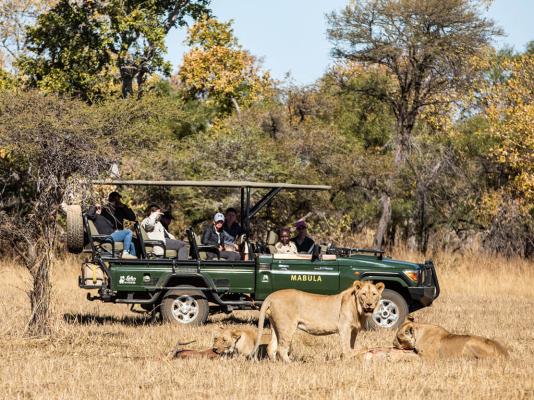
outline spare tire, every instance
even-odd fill
[[[67,248],[70,253],[78,254],[82,252],[84,247],[84,227],[82,214],[80,205],[66,205],[67,225]]]

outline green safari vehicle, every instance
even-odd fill
[[[370,280],[386,284],[379,309],[368,322],[369,328],[379,327],[392,329],[398,327],[409,313],[430,305],[439,295],[440,289],[433,261],[420,264],[392,259],[377,249],[341,248],[333,246],[314,246],[311,254],[285,255],[271,253],[278,236],[273,232],[265,233],[266,240],[249,241],[246,236],[242,240],[249,247],[249,261],[208,260],[206,251],[217,253],[218,249],[202,245],[191,228],[186,231],[191,252],[188,260],[179,260],[166,250],[163,243],[148,240],[138,223],[134,224],[135,236],[134,241],[138,251],[139,259],[120,259],[121,242],[113,242],[110,236],[98,234],[79,206],[67,206],[67,249],[73,253],[87,252],[88,256],[82,266],[78,284],[81,289],[98,290],[96,295],[87,294],[88,300],[137,305],[147,311],[160,312],[163,319],[170,322],[193,326],[205,323],[210,313],[259,308],[263,300],[271,293],[281,289],[292,288],[313,293],[329,295],[336,294],[347,288],[356,280]],[[280,191],[299,190],[329,190],[330,186],[275,183],[199,181],[114,181],[95,181],[95,184],[118,185],[137,185],[234,188],[241,191],[241,223],[245,232],[249,232],[251,221]],[[251,205],[251,194],[253,190],[263,195],[257,203]],[[159,257],[152,252],[154,245],[164,247],[164,255]]]

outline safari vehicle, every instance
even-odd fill
[[[314,246],[311,254],[286,255],[273,253],[272,249],[278,238],[275,232],[266,232],[264,241],[249,241],[246,236],[241,239],[250,247],[250,261],[228,261],[221,259],[207,259],[206,252],[219,253],[216,248],[201,245],[192,228],[187,230],[190,252],[189,260],[177,260],[173,252],[165,249],[164,243],[149,240],[138,223],[134,226],[139,259],[121,259],[122,242],[113,242],[110,236],[100,235],[78,206],[69,206],[67,213],[67,248],[74,253],[88,252],[88,257],[82,267],[79,285],[81,289],[97,290],[97,295],[86,294],[88,299],[123,304],[139,305],[147,311],[160,312],[163,319],[177,324],[200,325],[206,321],[210,312],[229,312],[233,310],[258,309],[269,294],[280,289],[291,288],[319,294],[336,294],[348,287],[356,280],[372,280],[386,284],[379,309],[368,322],[369,327],[395,328],[401,324],[408,313],[430,305],[439,296],[440,290],[435,268],[431,260],[421,264],[395,260],[384,256],[383,251],[376,249],[342,248],[332,246]],[[116,181],[96,181],[95,184],[118,185],[195,186],[239,189],[241,193],[241,223],[245,232],[249,232],[252,219],[281,191],[302,190],[329,190],[330,186],[275,183],[184,181]],[[263,196],[255,204],[251,204],[252,190]],[[154,246],[163,246],[164,256],[156,256],[153,251]]]

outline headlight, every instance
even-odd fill
[[[404,270],[403,272],[412,282],[417,283],[419,282],[419,277],[420,271],[416,270]]]

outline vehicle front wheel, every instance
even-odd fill
[[[370,330],[381,328],[386,329],[397,329],[404,321],[409,312],[408,306],[403,296],[395,291],[388,289],[384,289],[381,297],[380,304],[377,310],[367,321],[367,329]]]
[[[182,325],[197,326],[204,324],[207,320],[209,313],[209,305],[205,296],[202,291],[186,289],[182,290],[174,289],[166,293],[161,303],[161,314],[164,321],[175,323]]]

